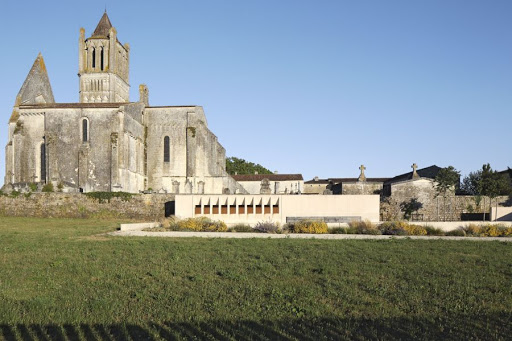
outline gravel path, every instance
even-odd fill
[[[181,232],[177,231],[161,232],[139,231],[115,231],[107,234],[112,236],[135,237],[160,237],[183,238],[195,237],[204,238],[223,238],[248,239],[253,238],[276,239],[327,239],[331,240],[354,239],[386,240],[391,239],[403,239],[426,240],[440,239],[445,240],[495,241],[512,242],[512,237],[467,237],[445,236],[402,236],[380,235],[339,234],[277,234],[255,233],[214,232]]]

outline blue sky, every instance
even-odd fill
[[[410,171],[413,162],[421,168],[434,164],[442,167],[452,165],[464,174],[479,169],[486,162],[499,171],[511,167],[512,87],[512,1],[434,0],[284,1],[153,1],[128,3],[124,1],[6,1],[0,14],[0,29],[2,33],[0,99],[0,119],[3,123],[0,133],[0,183],[3,182],[7,125],[15,98],[38,52],[43,53],[56,102],[78,102],[78,34],[81,26],[89,37],[106,7],[120,41],[131,45],[130,66],[131,100],[136,101],[139,83],[148,84],[151,105],[200,105],[204,107],[209,126],[226,149],[227,154],[255,162],[282,173],[302,173],[307,180],[313,177],[358,177],[360,164],[365,164],[367,177],[388,177]]]

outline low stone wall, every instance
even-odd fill
[[[125,218],[155,221],[164,217],[165,211],[165,203],[174,199],[174,194],[134,194],[125,200],[118,198],[113,198],[108,201],[100,203],[98,199],[89,197],[84,194],[78,193],[31,193],[29,194],[21,194],[15,198],[8,196],[0,196],[0,216],[48,217],[63,218]]]
[[[389,197],[384,197],[381,202],[380,211],[382,221],[404,219],[403,213],[400,208],[400,203],[409,201],[412,198],[417,198],[422,205],[413,218],[425,221],[460,221],[462,213],[490,213],[490,207],[491,201],[489,197],[463,196],[457,196],[451,195],[444,198],[441,196],[435,196],[435,192],[424,191],[419,194],[415,192],[399,193],[395,193]],[[493,211],[497,205],[502,206],[511,205],[509,196],[500,196],[492,200]]]

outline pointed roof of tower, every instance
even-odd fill
[[[105,11],[98,24],[94,32],[93,33],[92,37],[102,36],[104,37],[108,37],[109,35],[110,28],[112,28],[112,25],[110,21],[106,11]]]
[[[51,86],[44,61],[43,56],[39,53],[21,88],[16,99],[16,106],[20,105],[47,104],[55,102]]]

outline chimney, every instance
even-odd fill
[[[145,106],[149,106],[149,93],[148,88],[145,84],[141,84],[140,86],[139,84],[139,102],[144,103]]]
[[[319,181],[319,177],[317,176],[315,176],[314,179],[314,181]]]

